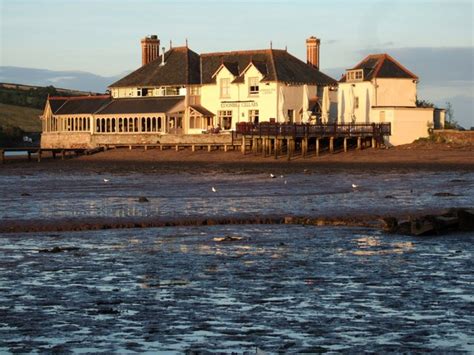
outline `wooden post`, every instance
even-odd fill
[[[319,156],[320,148],[320,139],[318,138],[316,138],[316,156]]]
[[[227,144],[224,144],[224,152],[227,152]]]
[[[195,146],[196,145],[192,144],[192,152],[195,152]]]
[[[347,137],[344,137],[344,152],[347,152]]]
[[[287,160],[289,161],[291,158],[291,150],[290,139],[288,138],[286,138],[287,152]]]
[[[145,145],[144,148],[145,151],[147,151],[147,145]]]
[[[211,146],[212,145],[208,144],[207,149],[208,152],[211,152]]]
[[[41,161],[42,150],[40,148],[38,151],[38,157],[37,158],[38,162],[42,162]]]
[[[65,149],[61,150],[61,159],[64,160],[65,158],[65,150],[63,150]]]
[[[252,151],[255,156],[258,152],[258,139],[254,137],[253,139],[252,137]]]
[[[376,148],[376,142],[375,137],[372,137],[372,143],[371,144],[372,148]]]
[[[274,158],[277,159],[278,159],[279,143],[279,139],[275,137],[274,142]]]
[[[52,155],[53,159],[56,159],[56,151],[54,150],[52,150]]]
[[[179,151],[179,146],[180,145],[176,144],[175,149],[177,151]]]
[[[0,150],[0,155],[1,163],[4,164],[5,162],[5,153],[3,149]]]
[[[245,155],[246,148],[246,144],[245,137],[243,134],[242,138],[241,153]]]
[[[334,137],[330,137],[329,148],[330,153],[334,153]]]
[[[31,151],[28,150],[27,152],[28,156],[28,160],[31,161]]]
[[[262,138],[262,152],[265,158],[267,156],[267,152],[268,138]]]
[[[361,150],[362,148],[362,141],[361,137],[358,137],[357,140],[357,150]]]

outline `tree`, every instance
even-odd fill
[[[426,100],[421,100],[417,98],[416,99],[416,107],[430,108],[434,108],[435,107],[434,103],[430,102]]]
[[[450,102],[446,102],[446,108],[445,115],[446,113],[445,122],[445,129],[458,129],[459,127],[458,121],[454,120],[454,111]]]

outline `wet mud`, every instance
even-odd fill
[[[473,352],[474,348],[473,248],[472,235],[460,234],[446,238],[399,237],[364,228],[326,227],[288,225],[274,226],[256,225],[252,226],[212,226],[82,232],[3,234],[0,239],[0,352],[137,352],[230,351],[309,352],[336,351]]]

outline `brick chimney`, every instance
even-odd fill
[[[312,36],[306,40],[307,54],[307,63],[317,69],[319,69],[320,47],[320,39],[317,38],[313,36]]]
[[[149,63],[159,57],[159,49],[160,41],[157,36],[158,35],[151,35],[146,37],[141,40],[142,58],[142,66],[143,66]]]

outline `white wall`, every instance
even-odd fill
[[[383,111],[385,118],[384,122],[391,122],[391,131],[392,135],[387,140],[388,145],[395,145],[408,144],[419,138],[428,137],[428,130],[433,122],[434,108],[406,108],[394,107],[390,108],[373,108],[373,117],[380,117]],[[373,121],[377,123],[381,121],[379,119]]]
[[[417,85],[415,79],[401,79],[389,78],[387,79],[379,78],[374,80],[374,84],[376,85],[376,97],[373,106],[395,106],[416,107]]]

